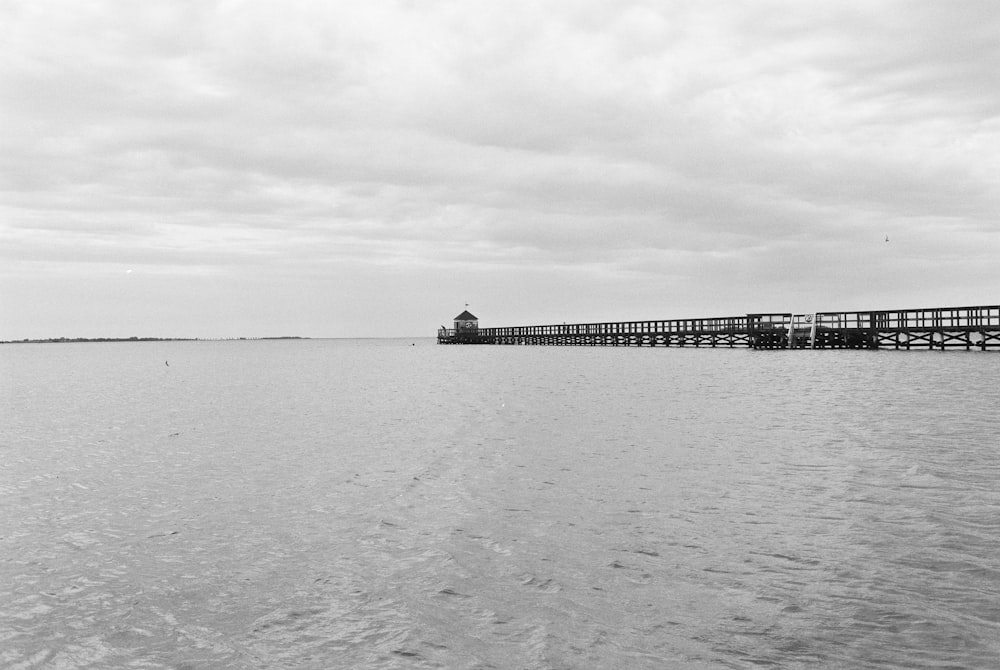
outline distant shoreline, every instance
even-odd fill
[[[171,338],[149,337],[107,338],[64,338],[24,339],[20,340],[0,341],[0,344],[43,344],[113,342],[160,342],[183,341],[230,341],[253,340],[288,340],[311,339],[306,337],[294,336],[278,336],[276,337],[243,337],[221,338]]]

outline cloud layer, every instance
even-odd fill
[[[775,310],[892,308],[999,302],[1000,90],[993,84],[1000,65],[1000,6],[993,2],[545,2],[213,2],[129,3],[42,1],[0,4],[5,33],[1,74],[0,339],[73,335],[426,335],[469,302],[486,325],[722,315]]]

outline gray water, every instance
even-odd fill
[[[14,345],[0,346],[0,668],[1000,668],[1000,461],[997,444],[1000,355],[979,353],[511,347],[440,347],[427,340],[328,340]]]

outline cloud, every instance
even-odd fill
[[[750,299],[749,281],[783,308],[807,293],[832,310],[844,296],[881,305],[879,282],[896,275],[893,293],[913,304],[942,297],[923,281],[930,273],[973,301],[995,296],[999,284],[977,259],[1000,251],[997,228],[1000,93],[992,84],[1000,58],[1000,10],[991,2],[788,3],[586,2],[374,2],[354,3],[174,2],[160,5],[42,0],[0,7],[5,27],[0,175],[1,252],[12,278],[39,270],[80,278],[83,266],[145,268],[197,277],[271,277],[274,295],[288,295],[352,273],[385,294],[403,272],[429,284],[428,303],[453,300],[447,276],[472,272],[468,291],[503,300],[491,282],[541,294],[588,313],[618,300],[596,287],[669,281],[689,315],[705,300],[741,311],[725,294]],[[569,273],[603,303],[590,308],[558,274]],[[801,278],[794,289],[773,269],[780,263]],[[643,289],[622,305],[640,310],[651,295]],[[891,233],[895,258],[877,243]]]

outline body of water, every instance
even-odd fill
[[[304,340],[4,345],[0,354],[0,668],[268,669],[273,668],[997,668],[1000,660],[1000,454],[997,450],[1000,356],[987,353],[436,346],[431,340]]]

